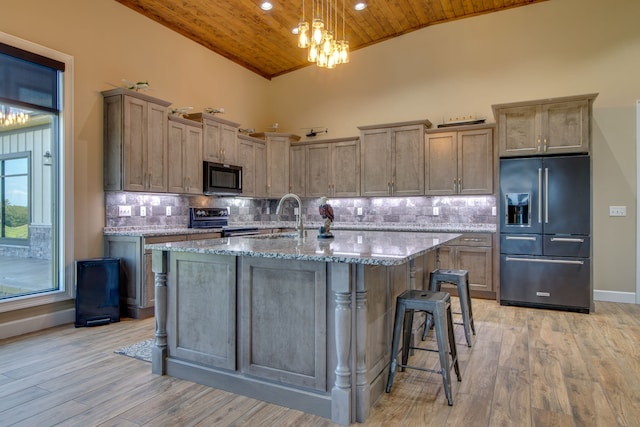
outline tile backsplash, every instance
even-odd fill
[[[105,192],[106,215],[105,227],[187,227],[189,220],[189,207],[230,207],[230,223],[239,222],[268,221],[294,221],[294,209],[295,203],[292,199],[285,202],[283,214],[278,217],[275,213],[279,199],[253,199],[238,197],[197,196],[152,194],[128,192]],[[407,223],[430,224],[495,224],[498,218],[491,212],[496,206],[495,196],[456,196],[440,197],[422,196],[418,197],[349,198],[338,198],[328,200],[335,211],[335,223]],[[303,198],[303,213],[305,222],[321,221],[318,209],[320,198]],[[131,217],[119,217],[119,206],[131,206]],[[144,207],[146,215],[141,217],[141,207]],[[171,215],[167,217],[167,207],[171,208]]]

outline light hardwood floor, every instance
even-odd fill
[[[564,312],[499,306],[495,301],[473,299],[477,333],[472,349],[465,346],[462,326],[455,326],[463,381],[454,385],[454,406],[447,405],[439,375],[413,370],[396,373],[393,389],[377,401],[365,426],[640,426],[640,305],[596,303],[596,312],[588,315]],[[59,327],[28,335],[0,341],[0,426],[192,426],[329,426],[334,424],[325,419],[185,381],[151,374],[149,363],[116,354],[115,349],[152,337],[154,325],[153,319],[139,320],[123,319],[118,323],[90,328]],[[410,362],[437,367],[436,354],[417,352]]]

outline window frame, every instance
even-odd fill
[[[55,205],[57,210],[56,215],[57,226],[53,228],[53,232],[57,234],[53,240],[57,245],[52,252],[56,258],[58,268],[53,268],[57,273],[59,289],[54,291],[33,295],[19,296],[0,301],[0,313],[14,311],[69,300],[75,298],[74,226],[74,205],[73,182],[74,173],[73,162],[73,93],[74,57],[35,43],[21,39],[6,33],[0,32],[0,42],[65,64],[65,70],[60,73],[58,85],[62,85],[58,126],[54,126],[54,131],[58,133],[59,148],[58,155],[58,171],[56,177],[58,184],[58,201]]]

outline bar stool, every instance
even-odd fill
[[[471,331],[476,334],[473,317],[472,306],[469,285],[469,280],[468,271],[462,270],[436,269],[430,273],[430,291],[437,292],[441,290],[441,282],[450,283],[456,285],[457,287],[461,310],[461,313],[453,313],[456,314],[461,314],[463,322],[454,322],[464,326],[465,335],[468,347],[472,347],[471,336]],[[429,330],[434,325],[429,315],[427,315],[422,340],[425,340]]]
[[[451,390],[451,364],[452,362],[458,381],[461,381],[457,352],[454,335],[450,301],[450,295],[445,292],[434,292],[422,290],[407,290],[397,297],[392,346],[391,361],[386,389],[387,394],[391,389],[397,366],[403,371],[407,368],[442,374],[445,393],[449,406],[454,405]],[[436,339],[438,350],[427,348],[411,346],[411,334],[414,311],[424,311],[431,315],[434,319]],[[411,349],[416,350],[439,352],[440,370],[436,370],[407,365],[409,353]],[[401,364],[397,359],[401,336],[404,331]]]

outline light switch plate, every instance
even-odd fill
[[[433,207],[432,210],[432,212],[434,216],[438,216],[439,214],[439,207]]]
[[[170,216],[172,215],[172,211],[171,206],[166,206],[166,216]]]
[[[609,206],[609,216],[613,217],[614,216],[625,217],[626,215],[626,206]]]
[[[363,209],[362,207],[358,207],[357,210],[357,215],[361,216],[362,214],[363,216]]]
[[[131,217],[132,213],[131,206],[120,205],[118,208],[119,208],[118,215],[120,217]]]
[[[497,209],[494,205],[494,207],[492,207],[491,215],[494,216],[498,215],[497,214]]]
[[[140,215],[141,217],[145,217],[146,215],[146,208],[145,206],[141,206],[140,209]]]

